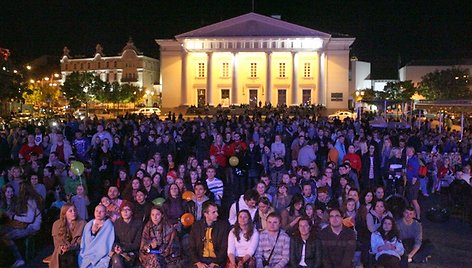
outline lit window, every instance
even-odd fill
[[[205,63],[198,63],[198,70],[197,77],[200,78],[204,78],[205,76]]]
[[[305,63],[304,64],[304,78],[310,78],[311,76],[311,63],[307,62]]]
[[[229,77],[229,64],[228,62],[224,62],[223,64],[222,62],[222,77],[227,78]]]
[[[257,63],[251,63],[250,66],[250,77],[253,78],[257,78]]]
[[[285,78],[286,76],[286,64],[284,63],[279,63],[279,78]]]

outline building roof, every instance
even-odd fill
[[[270,17],[251,12],[237,17],[232,18],[213,24],[184,33],[176,36],[176,39],[189,38],[234,37],[246,37],[250,36],[259,37],[308,37],[330,38],[330,34],[294,24]]]

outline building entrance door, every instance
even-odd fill
[[[277,104],[278,106],[282,106],[286,105],[286,89],[279,89],[278,92],[278,100]]]
[[[230,90],[228,89],[221,89],[221,106],[226,107],[228,107],[230,103]]]
[[[258,103],[257,105],[258,99],[258,90],[256,89],[249,89],[249,103],[250,107],[257,107]]]
[[[197,107],[204,107],[206,104],[206,89],[197,89]]]
[[[302,92],[302,97],[303,105],[310,105],[312,104],[311,89],[303,89]]]

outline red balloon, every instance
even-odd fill
[[[184,227],[189,227],[194,223],[195,219],[194,215],[190,213],[186,213],[181,216],[181,222]]]

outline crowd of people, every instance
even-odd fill
[[[419,197],[439,193],[457,181],[470,187],[472,143],[472,137],[467,130],[461,138],[458,132],[434,129],[426,122],[411,129],[371,129],[367,121],[339,120],[329,121],[323,118],[300,115],[289,117],[278,112],[265,116],[235,116],[217,115],[184,120],[183,116],[164,118],[129,115],[106,121],[69,119],[54,127],[26,125],[9,129],[0,135],[0,220],[0,241],[12,252],[15,259],[12,267],[21,267],[25,261],[15,241],[33,235],[47,227],[52,237],[54,251],[50,259],[50,267],[206,267],[368,267],[377,264],[387,267],[406,267],[408,262],[423,262],[432,250],[423,243]],[[74,169],[74,161],[80,161],[85,167],[82,173]],[[189,213],[193,216],[189,223],[182,217]]]

